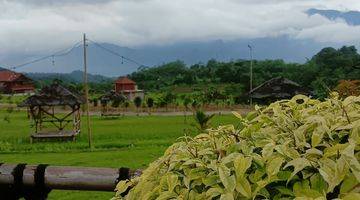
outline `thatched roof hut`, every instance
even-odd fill
[[[69,91],[69,90],[57,83],[53,83],[52,85],[46,86],[37,94],[31,96],[21,103],[19,106],[24,107],[45,106],[63,106],[67,105],[71,107],[75,107],[74,106],[83,104],[85,102],[84,98],[80,96]]]
[[[125,101],[127,98],[123,94],[119,93],[117,93],[113,90],[103,95],[99,98],[101,102],[107,102],[105,103],[112,101]]]
[[[310,95],[311,91],[307,88],[302,86],[295,82],[290,80],[283,77],[277,77],[272,79],[271,79],[263,83],[249,92],[249,96],[255,100],[268,103],[268,102],[275,101],[277,100],[290,98],[298,94]]]
[[[39,93],[31,96],[22,102],[19,106],[24,107],[28,107],[28,111],[30,115],[34,125],[35,130],[33,134],[31,134],[30,139],[31,143],[35,139],[48,139],[53,138],[70,139],[75,140],[76,135],[80,134],[80,125],[81,121],[80,112],[80,107],[85,101],[83,98],[69,91],[69,90],[57,83],[54,83],[49,86],[44,87]],[[70,110],[64,110],[59,112],[53,108],[57,107],[59,106],[67,106],[71,108]],[[73,125],[71,127],[67,126],[71,124]]]

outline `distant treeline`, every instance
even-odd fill
[[[340,80],[353,80],[360,79],[360,56],[354,46],[345,46],[339,49],[336,49],[328,47],[323,49],[315,55],[304,64],[292,63],[287,63],[282,60],[274,60],[254,61],[253,66],[253,77],[254,87],[265,81],[275,77],[282,76],[312,89],[317,97],[322,98],[326,96],[329,90],[333,89],[337,85]],[[177,61],[165,64],[157,67],[147,68],[143,68],[129,75],[129,77],[138,83],[139,87],[148,91],[158,91],[176,85],[195,85],[199,84],[204,85],[229,84],[236,85],[236,90],[239,95],[249,90],[250,60],[239,60],[227,62],[219,62],[215,60],[210,60],[205,64],[199,63],[188,67],[181,61]]]
[[[249,91],[250,64],[250,60],[239,60],[227,62],[220,62],[215,60],[211,60],[206,63],[201,63],[188,66],[181,61],[175,61],[158,66],[149,68],[141,68],[128,76],[138,83],[139,88],[149,92],[161,93],[174,92],[174,88],[186,88],[191,91],[200,91],[208,89],[216,89],[226,95],[239,96]],[[292,63],[287,63],[282,60],[255,60],[253,64],[253,77],[254,87],[274,77],[283,76],[313,90],[316,97],[323,98],[327,96],[329,90],[331,90],[338,84],[340,80],[360,80],[360,56],[354,46],[345,46],[339,49],[329,48],[324,48],[305,63],[304,64]],[[81,92],[83,87],[82,82],[83,75],[81,71],[76,71],[69,74],[44,74],[38,73],[28,74],[32,78],[36,80],[37,88],[50,83],[55,79],[59,79],[73,91]],[[109,78],[98,75],[89,75],[91,94],[102,94],[114,89],[114,78]]]

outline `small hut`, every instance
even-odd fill
[[[101,116],[106,117],[113,117],[120,116],[121,114],[118,110],[117,108],[119,107],[121,103],[125,102],[128,99],[123,95],[115,92],[115,91],[111,91],[105,94],[100,97],[101,106],[102,106],[101,112]],[[109,107],[109,103],[111,103],[111,106],[112,108]]]
[[[282,99],[287,99],[292,97],[298,94],[309,95],[311,95],[311,91],[308,88],[300,86],[299,84],[283,77],[278,77],[271,79],[263,83],[249,92],[249,96],[255,101],[261,103],[268,103],[276,101]]]
[[[69,91],[69,90],[57,83],[53,83],[52,85],[44,87],[39,93],[29,97],[18,106],[23,107],[27,107],[32,121],[33,121],[34,133],[31,134],[30,139],[31,143],[35,139],[47,139],[54,138],[75,140],[76,136],[80,133],[80,124],[81,120],[80,109],[81,105],[84,101],[81,97]]]

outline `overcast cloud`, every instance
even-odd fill
[[[118,44],[122,46],[134,46],[152,44],[160,45],[184,41],[202,41],[218,39],[228,40],[267,37],[274,37],[286,35],[296,39],[312,39],[318,42],[334,42],[350,44],[360,40],[360,26],[350,26],[340,19],[332,21],[318,15],[308,16],[303,12],[310,8],[360,11],[360,0],[354,0],[221,0],[108,0],[54,0],[50,1],[42,0],[0,0],[0,53],[23,52],[35,52],[62,48],[81,40],[81,34],[85,32],[94,40]]]

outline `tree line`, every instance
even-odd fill
[[[323,49],[303,64],[295,63],[287,63],[282,60],[255,60],[253,66],[253,79],[254,87],[272,78],[280,76],[287,78],[296,82],[303,86],[312,89],[316,98],[323,98],[327,96],[328,92],[336,87],[340,80],[355,80],[360,79],[360,56],[354,46],[344,46],[338,49],[328,47]],[[185,85],[189,86],[204,85],[208,86],[212,85],[227,84],[227,95],[240,95],[249,91],[250,64],[250,60],[238,60],[226,62],[221,62],[213,59],[205,63],[200,63],[188,66],[182,61],[176,61],[164,64],[160,66],[149,68],[142,68],[128,76],[138,83],[139,88],[149,91],[160,91],[175,85]]]
[[[155,94],[158,104],[164,104],[174,92],[179,96],[184,95],[173,90],[174,87],[179,87],[186,88],[191,91],[191,96],[205,96],[218,95],[220,100],[224,96],[228,97],[231,96],[235,98],[244,95],[249,91],[250,67],[250,60],[235,60],[227,62],[221,62],[213,59],[205,63],[199,63],[188,66],[183,61],[176,61],[149,68],[143,67],[127,76],[137,82],[140,89],[144,89],[148,93]],[[280,76],[287,78],[298,83],[304,87],[311,89],[316,97],[321,99],[326,97],[329,91],[333,90],[339,86],[344,89],[351,87],[349,91],[356,90],[355,94],[360,91],[358,82],[355,81],[360,79],[360,56],[354,46],[344,46],[338,49],[328,47],[323,49],[309,59],[304,63],[288,63],[282,60],[254,60],[253,67],[253,82],[255,87],[272,78]],[[90,93],[94,96],[98,96],[114,89],[114,80],[110,79],[97,82],[89,83]],[[62,83],[71,90],[79,92],[83,90],[83,84],[60,78]],[[37,81],[37,88],[52,82],[52,80]],[[340,82],[344,80],[353,80],[353,82]]]

